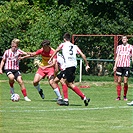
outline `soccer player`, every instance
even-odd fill
[[[123,97],[125,101],[129,100],[127,98],[128,84],[128,80],[130,72],[130,58],[132,55],[132,62],[133,60],[133,46],[129,44],[128,45],[128,41],[127,36],[122,36],[122,44],[118,46],[117,47],[116,53],[117,55],[115,61],[114,67],[113,69],[115,73],[116,71],[116,76],[118,77],[117,82],[116,91],[117,89],[117,96],[116,100],[121,100],[121,94],[122,86],[121,84],[122,80],[122,76],[124,76],[124,85],[123,90],[124,88],[124,93]]]
[[[23,55],[27,55],[27,53],[19,49],[18,46],[20,42],[20,40],[15,38],[15,39],[12,40],[11,44],[11,48],[6,50],[4,53],[0,66],[0,74],[4,73],[3,72],[2,70],[4,65],[4,69],[7,76],[9,80],[10,89],[10,93],[13,94],[14,94],[14,86],[15,80],[17,81],[20,86],[25,101],[31,101],[27,96],[26,87],[25,89],[24,83],[22,79],[22,76],[19,70],[19,57]]]
[[[60,73],[59,71],[58,73],[54,80],[57,84],[60,82],[62,86],[62,88],[64,99],[64,103],[67,107],[69,105],[68,98],[68,88],[65,82],[66,81],[65,72],[65,64],[64,57],[61,55],[63,54],[57,53],[57,59],[56,68],[58,72],[60,69]]]
[[[70,42],[71,38],[70,34],[69,33],[65,33],[63,37],[64,41],[64,43],[61,43],[57,48],[54,53],[51,57],[49,61],[50,64],[53,58],[57,53],[58,52],[61,50],[62,50],[62,53],[65,60],[65,70],[66,82],[67,86],[73,90],[77,95],[81,97],[82,100],[84,100],[85,107],[86,105],[87,107],[90,100],[90,98],[88,98],[82,93],[78,87],[74,85],[75,75],[76,67],[77,65],[76,54],[80,54],[84,60],[86,65],[86,70],[87,72],[89,68],[90,68],[87,61],[86,57],[82,52],[77,45],[75,45]],[[59,100],[56,102],[60,105],[65,105],[65,104],[64,100]]]
[[[48,64],[48,61],[54,52],[54,50],[51,46],[50,48],[50,42],[49,40],[45,40],[41,43],[41,47],[43,47],[35,52],[28,53],[31,54],[21,58],[22,59],[35,56],[40,55],[42,56],[42,61],[40,65],[39,63],[38,69],[34,77],[34,79],[33,84],[35,88],[36,88],[42,99],[46,98],[45,97],[43,91],[40,86],[39,82],[44,78],[47,77],[50,85],[52,87],[58,98],[58,99],[62,99],[62,97],[59,90],[58,86],[54,81],[55,68],[56,60],[57,57],[55,56],[53,59],[51,64]]]

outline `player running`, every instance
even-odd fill
[[[81,97],[82,100],[84,100],[85,107],[86,105],[87,107],[90,100],[90,98],[88,98],[82,93],[78,87],[74,85],[75,75],[75,73],[77,65],[76,54],[80,54],[84,60],[86,64],[86,70],[87,72],[89,68],[90,68],[87,61],[86,57],[78,47],[78,46],[73,44],[70,42],[71,38],[69,33],[65,33],[67,34],[64,34],[63,39],[64,39],[64,43],[61,43],[57,48],[54,53],[49,60],[49,64],[50,62],[51,64],[52,60],[57,53],[58,52],[61,50],[62,50],[62,53],[65,60],[65,70],[66,82],[67,86],[73,90],[77,95]],[[65,105],[65,104],[64,100],[59,100],[56,102],[60,105]]]
[[[0,66],[0,74],[4,73],[3,72],[2,70],[4,65],[4,69],[7,76],[9,80],[10,89],[10,93],[13,94],[14,94],[14,86],[15,80],[17,81],[20,86],[25,101],[31,101],[27,96],[26,87],[25,89],[24,83],[22,79],[22,76],[19,70],[19,57],[23,55],[27,55],[27,53],[19,49],[18,46],[20,42],[20,40],[18,39],[13,39],[11,43],[11,48],[6,50],[4,53]]]
[[[39,83],[43,78],[47,77],[50,85],[53,89],[55,93],[58,98],[58,99],[62,99],[62,97],[59,90],[58,86],[54,81],[55,68],[56,60],[57,57],[55,57],[57,56],[53,57],[52,63],[50,64],[48,64],[48,61],[54,52],[54,50],[51,46],[50,48],[50,41],[48,40],[44,40],[41,44],[42,48],[38,50],[35,52],[28,53],[31,54],[27,56],[20,58],[22,59],[35,56],[40,55],[42,56],[42,61],[39,65],[39,67],[34,77],[34,79],[33,84],[35,88],[36,88],[42,99],[46,98],[45,97],[43,91],[40,86],[40,83]]]

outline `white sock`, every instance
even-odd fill
[[[58,99],[62,99],[62,97],[60,93],[58,88],[57,88],[55,89],[54,90],[55,94],[57,95]]]
[[[64,101],[68,101],[67,97],[66,99],[65,97]]]
[[[14,91],[14,88],[10,87],[10,93],[12,94],[16,93]]]
[[[36,85],[38,86],[34,86],[38,91],[39,92],[41,88],[40,89],[40,84]]]

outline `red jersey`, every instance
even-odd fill
[[[50,47],[50,48],[49,52],[44,51],[43,48],[40,49],[36,51],[36,55],[41,55],[42,57],[41,67],[42,66],[50,65],[48,63],[48,62],[50,58],[54,52],[55,50],[54,49]],[[58,58],[56,56],[53,58]]]
[[[117,46],[116,54],[119,55],[119,59],[117,63],[117,67],[130,67],[130,59],[133,52],[133,46],[129,44],[123,45],[124,44]]]
[[[19,62],[18,58],[19,56],[24,54],[25,52],[19,49],[18,49],[14,52],[10,49],[9,49],[5,51],[3,57],[3,59],[7,60],[6,61],[4,67],[5,70],[9,70],[7,69],[14,70],[19,70]]]

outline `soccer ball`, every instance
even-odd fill
[[[20,100],[20,96],[17,94],[12,94],[11,99],[13,102],[18,102]]]

